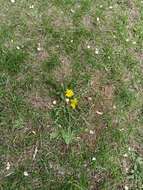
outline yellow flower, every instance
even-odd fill
[[[67,89],[65,93],[65,96],[69,98],[73,97],[74,95],[74,93],[72,89]]]
[[[73,98],[75,99],[71,99],[70,104],[73,109],[75,109],[77,107],[78,103],[78,102],[77,98]]]

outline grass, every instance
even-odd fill
[[[143,86],[143,58],[142,53],[143,37],[142,26],[143,16],[142,12],[143,4],[140,0],[127,1],[107,0],[95,1],[91,0],[75,1],[76,0],[28,1],[24,0],[15,2],[0,0],[0,13],[1,17],[0,30],[0,172],[0,190],[32,189],[39,190],[106,190],[111,189],[116,190],[120,189],[139,190],[143,189],[143,140],[142,124],[143,102],[142,96]],[[78,107],[74,110],[65,100],[65,92],[67,88],[72,88],[78,101]]]

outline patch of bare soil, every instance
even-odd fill
[[[72,20],[69,16],[65,15],[65,12],[58,8],[54,6],[51,6],[47,11],[46,15],[44,15],[48,17],[46,18],[50,18],[51,23],[54,27],[58,29],[59,28],[72,28],[73,26]]]
[[[72,72],[72,70],[71,61],[69,57],[65,56],[60,56],[60,66],[55,69],[53,73],[54,77],[55,77],[56,81],[63,82],[64,82],[65,79],[71,76]]]
[[[92,150],[92,149],[95,150],[98,137],[100,137],[100,134],[104,131],[108,124],[106,122],[103,118],[104,114],[111,113],[112,116],[113,114],[113,126],[114,124],[115,119],[114,117],[114,113],[116,108],[114,104],[114,94],[115,88],[113,84],[104,84],[104,79],[106,76],[106,74],[99,71],[95,71],[95,72],[90,75],[92,75],[91,80],[88,87],[87,92],[84,94],[83,101],[84,108],[86,103],[86,107],[89,107],[87,115],[87,117],[83,119],[86,121],[87,125],[87,131],[82,132],[80,136],[81,141],[88,147]]]
[[[82,22],[85,28],[89,30],[92,29],[93,29],[94,25],[93,24],[93,18],[89,15],[85,15],[82,20]]]
[[[20,154],[19,155],[15,154],[15,156],[13,153],[13,156],[7,156],[7,161],[9,162],[10,166],[8,170],[5,168],[3,170],[1,174],[0,175],[0,180],[5,177],[12,175],[18,167],[22,167],[25,162],[26,161],[31,159],[32,160],[33,151],[34,151],[33,147],[29,147]],[[7,163],[5,163],[5,167],[6,166]]]
[[[48,52],[47,51],[43,49],[43,50],[38,52],[37,57],[38,61],[42,61],[46,60],[49,56]]]
[[[128,33],[131,39],[133,38],[133,35],[132,30],[134,25],[137,21],[139,17],[139,11],[137,7],[135,6],[133,2],[131,2],[130,5],[129,13],[128,18]]]
[[[141,52],[136,52],[135,53],[134,52],[136,59],[142,63],[141,66],[143,72],[143,53]]]
[[[100,104],[103,106],[104,105],[112,106],[113,101],[114,97],[114,94],[115,88],[113,84],[103,84],[103,81],[106,76],[106,74],[99,71],[96,71],[91,78],[91,80],[89,88],[90,89],[92,89],[93,94],[91,94],[91,96],[94,95],[93,96],[97,94],[99,94],[101,100]],[[101,106],[98,105],[98,106],[96,105],[97,108]],[[90,90],[89,91],[90,94]]]
[[[108,176],[106,172],[100,171],[101,172],[97,171],[93,171],[91,174],[91,183],[90,190],[99,190],[100,186],[100,184],[102,184],[105,179],[109,177]]]
[[[50,105],[49,101],[37,96],[33,97],[31,97],[30,101],[33,107],[43,109],[49,108],[50,106]]]
[[[91,77],[90,86],[88,86],[96,92],[99,90],[100,90],[101,84],[101,80],[106,76],[105,73],[103,73],[99,71],[95,71],[95,72],[91,74]]]
[[[52,106],[52,102],[51,99],[47,97],[43,97],[38,94],[34,93],[36,94],[30,95],[27,99],[27,100],[34,108],[44,110],[51,109],[53,105]]]
[[[137,20],[139,17],[139,11],[137,7],[136,7],[134,2],[132,0],[128,0],[129,10],[130,8],[129,15],[129,23],[131,27],[133,25],[136,20],[137,22]]]
[[[133,35],[132,31],[135,24],[135,22],[136,24],[138,20],[140,16],[140,15],[138,7],[136,7],[135,3],[131,0],[128,1],[129,8],[129,12],[128,27],[128,32],[131,39],[133,38]],[[130,48],[130,50],[129,50],[134,56],[138,61],[143,62],[143,53],[141,52],[137,52],[135,48]]]
[[[108,108],[110,110],[112,110],[113,106],[113,101],[114,97],[115,87],[111,84],[109,84],[102,87],[102,89],[101,94],[103,98],[103,100],[105,104]]]

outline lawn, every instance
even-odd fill
[[[138,0],[30,0],[0,0],[0,190],[124,190],[143,190],[143,1]]]

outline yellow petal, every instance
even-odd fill
[[[73,99],[71,99],[71,106],[74,110],[78,104],[78,100],[75,98]]]
[[[74,110],[76,108],[75,104],[71,103],[71,106]]]
[[[70,98],[75,95],[74,94],[74,93],[72,89],[67,89],[65,93],[65,96],[69,98]]]

